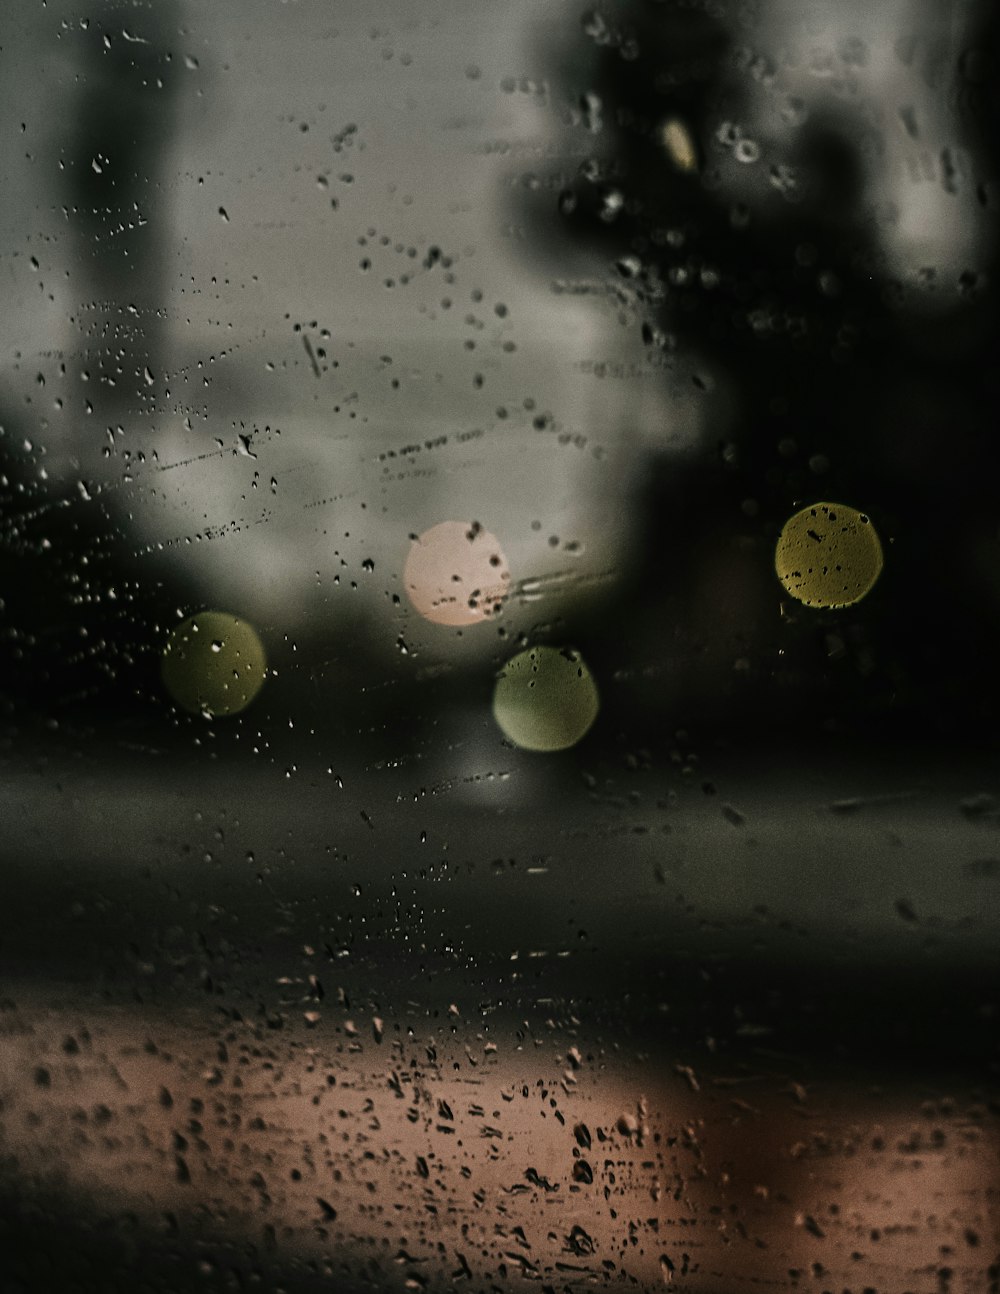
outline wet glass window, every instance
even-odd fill
[[[215,1291],[799,1290],[825,1294],[995,1294],[1000,1287],[1000,682],[1000,452],[997,440],[998,12],[983,0],[609,0],[593,6],[569,0],[241,0],[18,0],[0,32],[0,251],[5,308],[0,313],[0,1226],[2,1294]]]

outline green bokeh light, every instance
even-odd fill
[[[231,614],[214,611],[204,611],[186,619],[172,630],[163,654],[161,670],[164,685],[176,703],[189,712],[214,716],[234,715],[246,708],[259,692],[266,674],[266,655],[258,635],[250,625]]]
[[[563,750],[578,743],[593,724],[599,709],[598,691],[592,675],[578,652],[549,646],[536,646],[518,654],[505,665],[496,682],[493,700],[493,716],[508,739],[525,750],[545,752]]]

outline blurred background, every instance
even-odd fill
[[[256,1155],[298,1184],[287,1146],[327,1136],[303,1093],[324,1065],[372,1101],[386,1089],[385,1036],[450,1110],[472,1056],[506,1093],[562,1083],[569,1131],[596,1107],[570,1158],[522,1120],[511,1134],[564,1166],[563,1188],[533,1164],[515,1222],[507,1182],[426,1221],[376,1269],[359,1139],[318,1194],[345,1288],[633,1282],[986,1291],[997,1287],[998,619],[996,16],[982,3],[671,0],[326,5],[313,0],[83,5],[50,0],[8,14],[0,56],[0,234],[8,302],[0,321],[0,569],[5,1027],[0,1149],[17,1259],[8,1287],[311,1287],[295,1185],[256,1201]],[[861,512],[880,540],[882,573],[852,605],[807,605],[775,574],[775,548],[788,518],[821,501]],[[285,1124],[256,1127],[244,1157],[210,1139],[193,1104],[230,1090],[239,1036],[256,1102],[285,1109]],[[673,1240],[663,1164],[642,1158],[646,1126],[690,1158],[672,1169],[705,1251],[701,1267]],[[583,1232],[556,1258],[527,1257],[536,1203],[574,1193]],[[387,1212],[430,1189],[426,1154],[373,1178]],[[476,1253],[444,1262],[466,1205],[488,1218]],[[181,1055],[180,1099],[149,1069],[118,1054]],[[430,1115],[427,1135],[464,1182],[489,1152],[445,1152]],[[745,1109],[712,1103],[738,1081],[761,1095]],[[822,1206],[814,1200],[813,1156],[833,1158]],[[771,1197],[784,1203],[753,1240],[750,1216]],[[899,1247],[876,1258],[871,1235],[896,1227]],[[413,1135],[385,1120],[389,1159]],[[606,1177],[630,1155],[629,1190]],[[74,1058],[104,1038],[90,1070]]]

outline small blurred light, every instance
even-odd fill
[[[883,567],[882,546],[874,527],[866,515],[844,504],[818,503],[793,515],[784,525],[776,547],[775,570],[787,593],[808,606],[823,608],[845,607],[857,603],[871,591]]]
[[[676,168],[683,172],[694,172],[697,168],[697,154],[694,142],[688,129],[679,119],[672,118],[663,123],[661,135],[663,145]]]
[[[164,685],[176,704],[193,713],[220,716],[237,714],[247,707],[261,689],[266,673],[266,658],[263,646],[256,632],[249,624],[230,614],[216,611],[204,611],[186,619],[172,630],[163,654],[161,670]]]
[[[551,752],[566,749],[578,743],[593,724],[599,709],[599,697],[592,675],[578,651],[542,645],[522,652],[507,662],[497,680],[493,700],[493,716],[507,738],[524,750]]]
[[[404,568],[404,587],[412,605],[427,620],[440,625],[467,626],[489,618],[497,613],[510,585],[510,573],[507,560],[495,536],[475,522],[447,521],[431,527],[413,541]]]

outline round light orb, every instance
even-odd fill
[[[419,615],[436,624],[454,626],[470,626],[496,615],[510,586],[510,573],[506,558],[495,536],[476,522],[444,521],[428,529],[412,542],[403,573],[405,592]]]
[[[506,663],[496,681],[493,699],[493,715],[499,727],[510,741],[525,750],[543,752],[559,751],[573,746],[581,740],[596,719],[599,708],[599,696],[593,677],[579,653],[571,649],[542,645],[523,651]]]
[[[245,709],[259,692],[266,674],[266,658],[263,646],[256,632],[250,625],[231,614],[215,611],[203,611],[181,622],[171,632],[162,656],[161,673],[165,687],[177,705],[193,713],[214,716],[234,715]]]
[[[796,513],[785,523],[778,540],[775,556],[776,573],[787,592],[805,605],[818,608],[837,608],[854,605],[871,591],[883,567],[883,554],[880,540],[869,518],[854,508],[837,503],[818,503]]]

